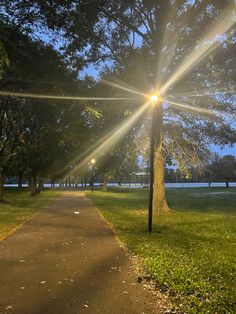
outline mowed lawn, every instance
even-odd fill
[[[41,208],[48,205],[49,203],[59,195],[60,191],[50,190],[46,190],[37,195],[32,198],[27,190],[10,189],[5,192],[6,203],[0,203],[0,240],[1,240],[18,228],[27,220],[31,218],[33,214]]]
[[[148,191],[144,189],[126,189],[118,188],[105,192],[99,191],[87,192],[88,196],[101,211],[104,216],[113,226],[120,239],[124,242],[131,252],[135,253],[141,260],[146,270],[154,280],[159,288],[169,293],[173,301],[182,313],[236,313],[235,302],[236,298],[235,291],[235,239],[236,188],[220,188],[210,189],[206,188],[172,189],[167,190],[167,198],[172,209],[171,213],[158,216],[154,215],[154,229],[153,234],[147,234],[147,207]]]

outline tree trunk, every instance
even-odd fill
[[[30,194],[31,196],[35,196],[37,193],[37,179],[36,175],[32,175],[31,178],[30,190]]]
[[[18,177],[18,188],[22,188],[23,179],[23,175],[22,170],[19,170]]]
[[[44,185],[44,181],[41,177],[39,180],[39,183],[37,187],[36,193],[39,194],[43,189]]]
[[[3,202],[4,202],[4,173],[2,168],[0,168],[0,203]]]
[[[228,178],[225,178],[226,188],[229,188],[229,185]]]
[[[103,181],[102,191],[106,192],[107,190],[107,178],[108,177],[104,176]]]
[[[154,170],[154,179],[153,202],[153,209],[156,213],[165,212],[169,212],[170,210],[167,203],[166,199],[165,190],[164,163],[164,159],[162,150],[163,142],[163,136],[162,132],[163,128],[163,108],[161,103],[157,103],[153,114],[155,115],[155,121],[156,121],[154,130],[155,134],[155,147]]]
[[[162,155],[158,154],[160,155],[155,157],[154,166],[154,184],[153,203],[153,207],[154,211],[159,212],[169,212],[170,210],[167,203],[165,193],[165,189],[164,170],[164,159],[160,156]]]

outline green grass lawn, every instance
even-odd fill
[[[171,213],[154,217],[153,234],[147,234],[147,201],[148,191],[143,189],[117,189],[106,192],[97,191],[93,193],[87,192],[88,196],[101,211],[104,216],[114,227],[119,238],[124,242],[131,252],[135,253],[140,258],[147,271],[162,290],[169,292],[174,302],[183,313],[236,313],[234,287],[233,283],[235,274],[235,235],[236,189],[212,188],[171,189],[167,190],[167,198],[172,209]]]
[[[31,218],[34,213],[41,208],[48,205],[53,199],[59,195],[60,191],[50,190],[46,190],[42,192],[34,197],[29,196],[29,191],[25,190],[10,189],[6,191],[5,197],[7,202],[5,203],[0,203],[0,241],[16,229],[20,227],[27,219]]]

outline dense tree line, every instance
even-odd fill
[[[110,104],[102,104],[98,107],[95,101],[87,101],[43,99],[40,95],[79,95],[88,96],[91,92],[99,96],[101,91],[97,83],[88,77],[82,81],[78,79],[77,72],[70,67],[63,56],[57,53],[53,47],[32,38],[27,34],[15,29],[12,25],[1,23],[0,29],[7,58],[7,62],[3,68],[2,78],[0,82],[0,89],[6,92],[18,92],[31,93],[40,96],[35,98],[2,95],[0,101],[0,201],[4,200],[4,178],[18,176],[18,184],[22,187],[22,179],[29,181],[30,192],[32,196],[40,192],[45,179],[49,179],[53,182],[58,179],[67,182],[76,177],[77,182],[87,176],[89,180],[89,168],[87,164],[83,169],[76,169],[80,161],[80,155],[102,135],[107,132],[114,124],[124,119],[123,110],[114,110]],[[102,154],[106,155],[102,163],[95,165],[103,173],[104,181],[121,168],[125,161],[121,159],[121,152],[113,152],[111,148],[110,151]],[[71,168],[74,171],[70,179]],[[122,159],[128,151],[123,152]]]
[[[165,174],[166,182],[207,182],[210,188],[212,182],[225,182],[227,188],[229,186],[229,182],[236,182],[236,158],[231,155],[226,155],[221,157],[217,154],[211,154],[208,162],[202,170],[201,172],[197,171],[192,167],[189,169],[188,174],[184,173],[178,168],[166,168]]]

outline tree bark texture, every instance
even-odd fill
[[[166,200],[165,187],[165,172],[164,168],[165,162],[162,149],[163,145],[163,108],[161,103],[158,103],[154,111],[155,119],[156,122],[154,131],[155,133],[155,147],[154,170],[154,180],[153,203],[153,208],[154,212],[158,213],[163,212],[169,212],[170,210]]]
[[[106,174],[103,179],[102,191],[106,192],[107,190],[107,179]]]
[[[18,188],[22,188],[23,179],[23,175],[22,170],[19,170],[18,177]]]
[[[4,173],[2,168],[0,168],[0,202],[4,202]]]
[[[37,179],[36,175],[32,175],[31,178],[30,190],[30,194],[31,196],[35,196],[37,193]]]
[[[38,195],[43,189],[44,185],[44,180],[41,178],[40,178],[38,183],[37,190],[36,191]]]

